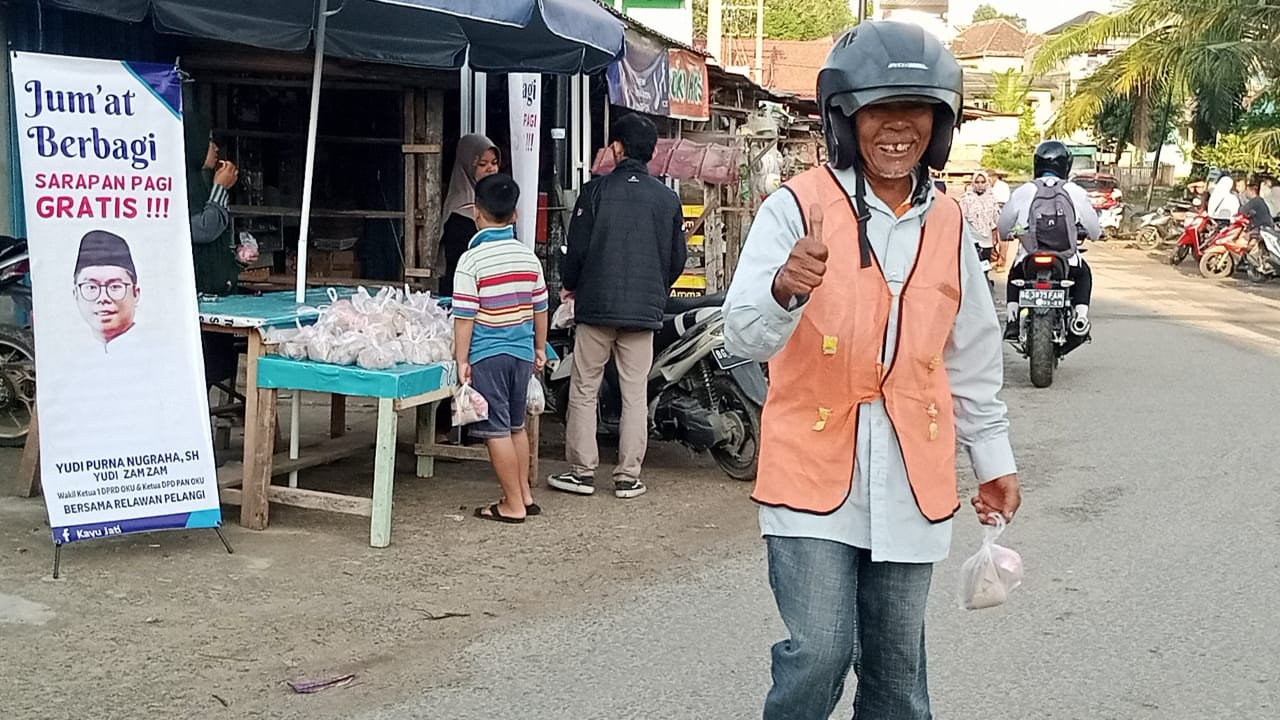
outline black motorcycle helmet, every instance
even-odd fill
[[[830,52],[818,76],[817,89],[830,161],[838,169],[852,167],[859,161],[853,117],[863,107],[886,102],[918,100],[935,105],[934,135],[922,161],[931,168],[942,170],[950,154],[954,130],[962,120],[963,73],[956,59],[938,40],[918,26],[894,21],[872,21],[856,26],[839,39]]]
[[[1063,180],[1068,180],[1073,164],[1073,157],[1068,147],[1063,142],[1056,140],[1043,141],[1037,146],[1034,156],[1034,175],[1035,179],[1051,175]]]
[[[928,168],[943,169],[950,155],[954,131],[962,121],[963,71],[953,55],[934,37],[916,25],[890,21],[873,21],[860,24],[847,32],[835,43],[818,75],[817,90],[830,164],[836,169],[859,168],[861,163],[854,117],[864,107],[888,102],[919,101],[934,105],[935,111],[932,139],[923,156],[917,184],[917,199],[923,198],[930,187]],[[865,201],[865,178],[858,171],[854,198],[858,215],[861,267],[870,267],[872,250],[866,233],[870,214]]]

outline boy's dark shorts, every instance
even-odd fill
[[[533,372],[533,363],[507,355],[499,355],[476,362],[471,368],[471,386],[484,397],[488,404],[488,419],[468,426],[468,432],[471,436],[483,439],[502,439],[524,430],[527,411],[527,395]]]

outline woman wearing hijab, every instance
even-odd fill
[[[963,219],[965,236],[977,249],[984,273],[989,273],[993,248],[997,239],[997,226],[1000,210],[993,194],[990,190],[988,176],[983,172],[976,172],[960,201]]]
[[[444,259],[444,271],[439,282],[439,295],[448,297],[453,295],[453,277],[459,262],[477,231],[474,216],[475,188],[478,180],[498,172],[500,160],[499,151],[493,142],[483,135],[471,134],[460,138],[442,213],[445,219],[440,246]]]
[[[1228,223],[1240,209],[1240,201],[1235,192],[1235,183],[1229,175],[1224,175],[1218,179],[1210,196],[1207,208],[1210,218],[1219,223]]]
[[[460,260],[477,232],[474,216],[475,191],[476,183],[483,178],[498,172],[500,160],[499,152],[495,144],[484,135],[470,134],[460,138],[446,196],[441,214],[445,219],[440,246],[444,261],[443,274],[439,277],[438,290],[441,297],[451,297],[453,293],[453,279]],[[451,402],[445,401],[438,406],[436,424],[439,442],[447,440],[447,429],[451,427]]]

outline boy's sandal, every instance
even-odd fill
[[[500,512],[498,502],[487,507],[488,513],[485,512],[485,508],[475,508],[474,515],[478,518],[510,524],[521,524],[525,522],[525,518],[516,518],[503,516]]]
[[[527,516],[535,516],[539,515],[543,512],[541,508],[538,504],[534,503],[526,506],[526,512]]]

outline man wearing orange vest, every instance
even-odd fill
[[[928,170],[944,168],[961,111],[962,72],[954,57],[920,27],[892,22],[869,22],[854,28],[836,43],[817,79],[830,162],[793,178],[763,203],[750,231],[725,305],[727,350],[769,363],[771,386],[762,421],[762,440],[755,492],[768,554],[770,584],[790,638],[773,646],[773,684],[764,706],[764,720],[827,720],[839,700],[850,667],[857,677],[854,717],[863,720],[928,720],[932,718],[927,687],[924,622],[933,564],[948,556],[952,518],[960,509],[955,463],[957,444],[967,450],[980,483],[972,503],[983,523],[1012,519],[1021,501],[1004,404],[996,397],[1003,384],[1001,328],[977,256],[962,239],[959,205],[933,189]]]

